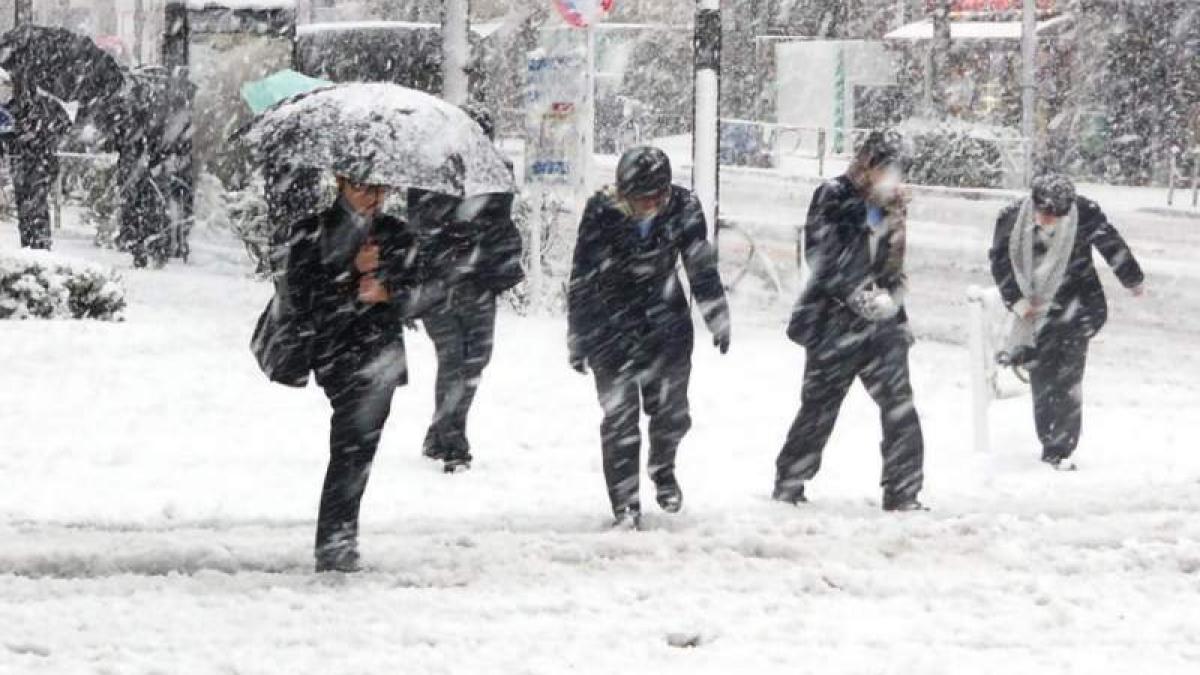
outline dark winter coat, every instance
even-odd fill
[[[730,315],[712,247],[708,240],[705,219],[700,202],[689,190],[673,185],[667,204],[654,219],[647,235],[643,239],[635,221],[621,210],[612,191],[599,192],[588,201],[579,227],[568,294],[569,324],[569,346],[573,359],[586,358],[595,367],[618,369],[628,364],[647,365],[657,357],[686,357],[692,350],[694,335],[688,299],[675,268],[681,258],[690,286],[708,328],[718,335],[728,330]]]
[[[281,291],[297,323],[296,330],[310,339],[310,366],[320,384],[355,373],[386,348],[397,347],[403,355],[403,322],[417,315],[439,291],[423,283],[422,275],[415,262],[415,237],[403,221],[381,214],[372,223],[370,235],[380,247],[380,267],[376,274],[389,292],[391,301],[370,305],[360,303],[356,297],[360,275],[353,266],[354,252],[335,260],[322,259],[322,240],[334,228],[348,226],[348,214],[339,203],[322,213],[302,220],[293,225]],[[406,384],[406,375],[400,378],[399,384]]]
[[[18,87],[16,96],[10,109],[15,121],[15,133],[10,142],[10,151],[15,154],[47,155],[54,152],[72,125],[71,121],[63,107],[58,101],[30,90],[26,87]]]
[[[1107,320],[1107,302],[1093,262],[1092,248],[1099,250],[1125,287],[1131,288],[1144,282],[1144,274],[1126,243],[1095,202],[1082,197],[1076,197],[1078,224],[1076,237],[1063,281],[1053,301],[1043,333],[1066,329],[1074,334],[1089,338],[1098,333]],[[993,245],[989,253],[992,274],[1006,305],[1012,309],[1023,297],[1014,275],[1009,242],[1020,208],[1019,201],[1002,210],[995,227]]]
[[[867,202],[849,178],[843,175],[818,186],[811,200],[804,229],[805,259],[810,269],[810,277],[793,310],[788,329],[788,338],[807,348],[815,348],[829,340],[836,340],[847,333],[868,331],[873,325],[850,309],[850,296],[870,282],[883,289],[894,290],[904,283],[903,275],[886,270],[892,241],[886,235],[880,240],[875,256],[871,256],[870,233],[867,223]],[[889,325],[907,329],[907,315],[902,306],[898,315],[888,320]]]
[[[516,286],[525,277],[521,265],[522,243],[520,234],[512,220],[513,195],[501,193],[472,196],[465,199],[415,189],[408,192],[408,214],[419,242],[422,264],[446,277],[454,276],[456,281],[448,291],[451,299],[486,299]]]

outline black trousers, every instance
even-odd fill
[[[13,154],[11,165],[15,199],[17,203],[19,233],[22,248],[49,249],[52,241],[49,205],[49,198],[52,186],[57,177],[59,169],[58,158],[51,152]]]
[[[1035,421],[1038,435],[1043,448],[1043,460],[1066,459],[1076,450],[1080,435],[1082,420],[1082,381],[1084,377],[1089,340],[1081,335],[1059,334],[1039,338],[1037,356],[1029,371],[1032,389]]]
[[[836,421],[843,401],[855,379],[860,379],[869,394],[879,407],[883,434],[882,446],[883,464],[881,483],[886,501],[915,497],[923,487],[923,436],[913,400],[908,363],[909,337],[905,331],[895,326],[870,329],[865,333],[840,340],[827,340],[816,348],[808,350],[799,411],[788,433],[786,441],[777,459],[777,483],[784,485],[811,480],[819,470],[823,451]]]
[[[497,308],[494,294],[486,292],[469,299],[457,298],[449,308],[427,315],[423,320],[426,330],[434,344],[438,363],[435,391],[435,412],[424,442],[425,454],[439,454],[470,460],[470,446],[466,433],[468,415],[480,383],[482,372],[490,361],[493,348]]]
[[[662,356],[645,366],[628,363],[620,367],[593,366],[596,387],[604,415],[601,427],[601,440],[605,480],[614,515],[627,508],[640,509],[639,480],[641,437],[639,422],[639,407],[649,416],[649,453],[647,471],[656,483],[673,476],[678,445],[691,426],[688,396],[691,362],[689,352]]]
[[[316,536],[317,556],[356,546],[360,505],[384,425],[390,413],[392,399],[398,380],[385,368],[367,368],[359,372],[349,373],[323,379],[322,386],[333,407],[330,432],[330,456],[321,495]]]

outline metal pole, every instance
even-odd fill
[[[593,183],[595,140],[596,57],[595,20],[591,20],[585,28],[585,76],[583,106],[581,121],[581,172],[577,197],[577,203],[581,204],[585,203]]]
[[[1024,0],[1022,31],[1022,135],[1024,139],[1025,182],[1026,188],[1031,184],[1034,169],[1033,162],[1036,130],[1035,125],[1036,87],[1036,0]]]
[[[14,27],[27,23],[33,23],[33,5],[32,0],[15,0],[14,9]]]
[[[133,48],[135,65],[142,65],[144,62],[144,49],[146,14],[144,0],[135,0],[134,9],[134,44]]]
[[[456,105],[462,105],[468,101],[469,87],[467,70],[469,54],[469,0],[444,0],[442,27],[442,52],[443,99]]]
[[[992,397],[988,377],[988,358],[984,333],[985,305],[984,290],[976,286],[970,286],[967,290],[969,331],[969,355],[971,362],[969,369],[971,384],[973,446],[976,453],[988,453],[990,444],[990,434],[988,410]]]
[[[719,238],[719,161],[720,126],[719,118],[720,98],[721,22],[719,0],[697,0],[694,43],[695,90],[693,136],[693,164],[692,177],[693,189],[702,204],[706,220],[713,232],[714,250]]]

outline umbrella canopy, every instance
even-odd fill
[[[7,70],[22,85],[40,89],[63,101],[77,102],[86,107],[92,103],[118,94],[124,83],[124,71],[116,60],[97,46],[90,38],[62,28],[28,25],[23,25],[0,36],[0,66]]]
[[[255,114],[260,113],[271,106],[293,96],[331,85],[331,81],[311,77],[290,69],[284,69],[262,79],[244,84],[241,89],[241,96]]]
[[[387,83],[349,83],[300,94],[271,107],[233,135],[250,146],[257,162],[330,170],[357,182],[417,188],[460,197],[478,194],[513,192],[513,178],[502,156],[477,124],[461,109],[425,93]]]

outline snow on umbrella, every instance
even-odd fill
[[[101,49],[89,38],[62,28],[28,25],[24,25],[0,35],[0,65],[25,86],[37,88],[63,101],[74,101],[86,106],[118,94],[125,83],[124,70],[112,56]]]
[[[251,146],[256,161],[327,170],[362,183],[412,187],[460,197],[490,193],[513,192],[512,176],[503,158],[478,125],[462,109],[422,92],[387,83],[348,83],[297,95],[268,109],[232,135]]]
[[[241,96],[254,113],[261,113],[272,105],[296,95],[331,85],[331,81],[311,77],[290,69],[284,69],[262,79],[244,84],[241,89]]]

